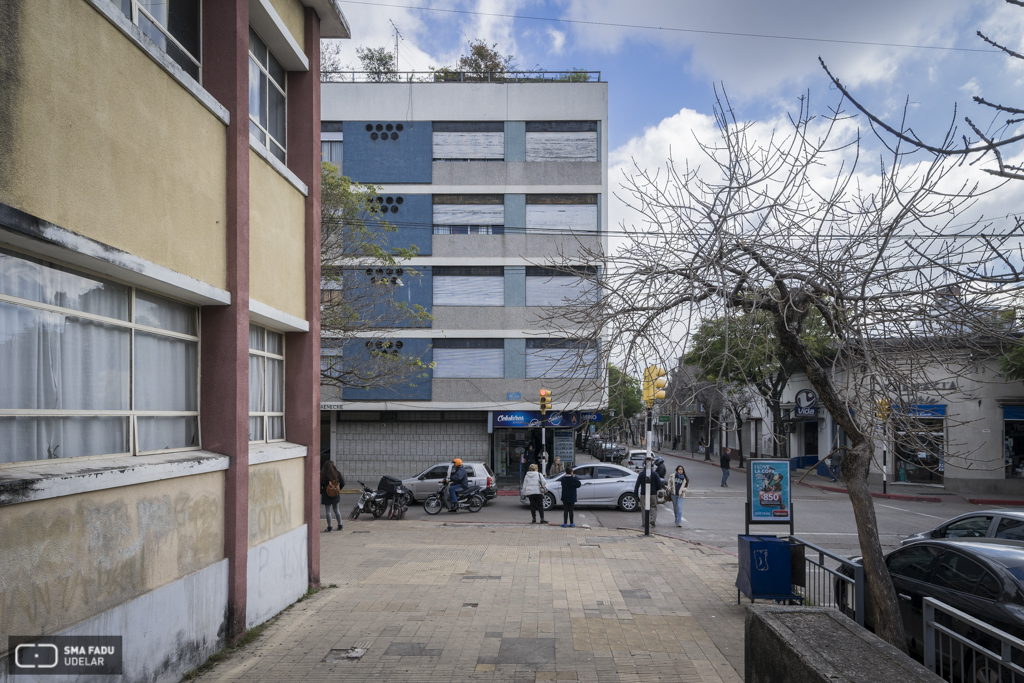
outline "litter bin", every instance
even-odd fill
[[[767,535],[739,535],[739,568],[736,584],[739,604],[739,592],[747,596],[752,602],[759,598],[779,601],[803,599],[792,591],[791,552],[789,540]]]

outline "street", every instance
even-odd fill
[[[715,464],[666,455],[666,464],[670,470],[683,463],[691,482],[684,504],[682,528],[675,527],[671,503],[663,503],[660,509],[656,532],[703,543],[734,553],[737,549],[737,535],[744,533],[745,471],[731,470],[728,488],[721,487],[721,469]],[[860,554],[852,507],[846,495],[794,484],[792,491],[796,535],[811,543],[845,556]],[[949,500],[939,503],[874,499],[883,550],[889,552],[904,538],[962,513],[980,509],[956,496],[948,496]],[[426,515],[421,504],[413,504],[407,513],[408,519],[468,523],[530,523],[529,507],[522,504],[517,496],[500,495],[476,514],[464,512],[456,516],[445,511],[436,517]],[[640,513],[625,513],[614,507],[576,507],[576,525],[587,524],[594,528],[642,528]],[[788,534],[788,526],[760,526],[750,528],[753,534]],[[356,495],[345,495],[340,506],[344,517],[356,501]],[[561,525],[562,520],[561,507],[547,514],[549,524]],[[590,460],[588,456],[577,454],[580,463]],[[360,519],[373,519],[368,514]]]

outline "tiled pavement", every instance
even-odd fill
[[[726,553],[663,536],[644,537],[632,531],[521,525],[493,525],[416,521],[345,521],[345,531],[322,535],[323,585],[337,584],[286,611],[259,639],[201,677],[199,681],[392,681],[405,683],[469,681],[702,682],[743,680],[743,610],[736,603],[736,558]],[[344,659],[351,648],[366,648],[361,659]]]

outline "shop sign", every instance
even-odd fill
[[[747,461],[748,473],[749,523],[789,523],[792,519],[790,488],[790,461],[782,459],[750,459]]]
[[[660,415],[658,419],[659,424],[660,423],[670,423],[671,421],[671,416],[667,415]]]
[[[507,401],[517,401],[521,400],[521,392],[507,392]]]
[[[570,429],[556,429],[554,432],[553,457],[558,457],[562,466],[574,464],[574,432]]]
[[[816,405],[817,401],[816,393],[812,390],[808,389],[803,389],[797,393],[795,398],[796,406],[793,413],[797,417],[815,417],[817,413]]]
[[[538,411],[499,411],[494,413],[493,420],[493,427],[562,427],[577,427],[587,420],[585,416],[592,416],[589,421],[600,421],[600,414],[573,412],[549,412],[545,417]]]

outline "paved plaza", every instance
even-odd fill
[[[199,681],[461,681],[710,682],[742,680],[743,662],[743,608],[736,605],[736,557],[720,550],[668,537],[607,528],[575,529],[517,523],[485,524],[467,521],[468,514],[402,522],[371,519],[345,522],[345,531],[322,535],[322,581],[328,588],[287,610],[255,641],[200,677]],[[350,659],[345,655],[365,649],[360,658]]]

